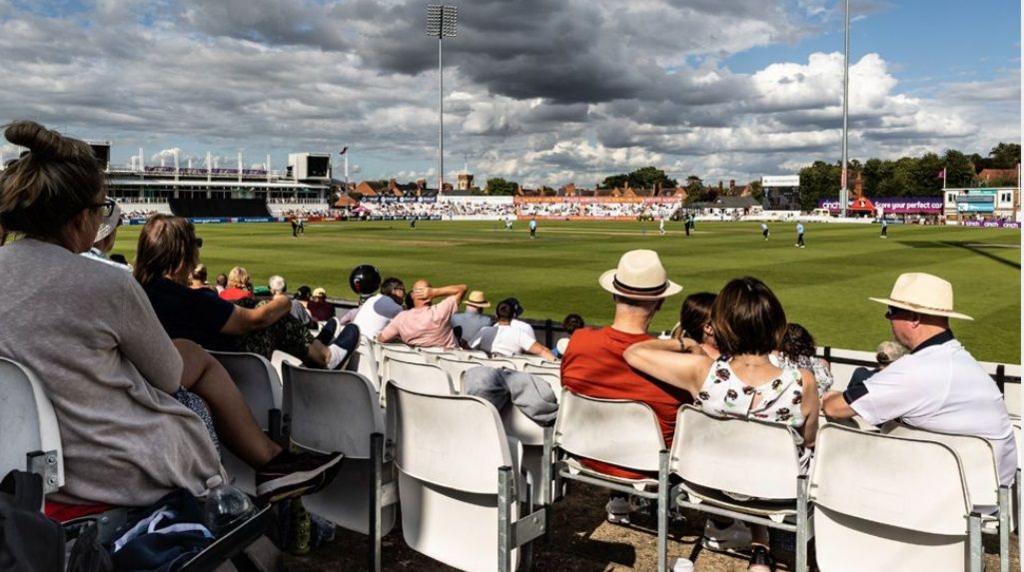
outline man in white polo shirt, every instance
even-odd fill
[[[470,344],[471,348],[485,350],[493,356],[513,356],[525,353],[539,356],[550,361],[555,361],[555,357],[549,349],[538,343],[532,335],[528,335],[520,328],[515,327],[512,323],[515,308],[511,302],[507,300],[499,303],[496,309],[497,324],[482,328]]]
[[[843,419],[857,415],[875,426],[896,419],[916,428],[950,434],[974,435],[987,439],[994,447],[1001,485],[1012,485],[1017,465],[1017,455],[1013,431],[1002,396],[995,383],[968,351],[955,339],[949,325],[949,318],[973,320],[969,316],[953,311],[953,294],[951,283],[932,275],[923,273],[905,273],[897,279],[889,298],[869,298],[888,306],[885,316],[890,321],[895,340],[911,349],[911,353],[900,358],[883,370],[844,392],[830,391],[823,397],[823,410],[828,417]]]
[[[404,284],[398,278],[388,277],[381,285],[379,293],[369,298],[359,307],[358,312],[352,322],[359,327],[360,333],[370,339],[374,339],[380,331],[384,329],[396,315],[403,311],[402,303],[406,293]]]

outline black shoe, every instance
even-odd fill
[[[748,569],[761,571],[766,568],[771,572],[776,572],[776,564],[774,559],[766,547],[759,545],[754,545],[752,551],[749,562]]]
[[[338,325],[337,319],[331,318],[323,323],[321,330],[316,336],[316,340],[321,342],[325,346],[329,345],[334,340]]]
[[[330,483],[335,477],[342,459],[342,453],[325,454],[306,452],[295,453],[285,450],[255,472],[256,496],[263,503],[273,503],[284,499],[297,497],[317,492]]]

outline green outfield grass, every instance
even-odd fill
[[[878,342],[891,337],[883,306],[866,300],[868,296],[887,296],[895,278],[904,271],[926,271],[953,282],[958,310],[976,318],[975,322],[953,321],[954,332],[980,360],[1020,363],[1020,232],[1012,230],[890,225],[888,240],[878,238],[879,226],[807,224],[807,249],[795,248],[794,224],[771,224],[771,240],[763,241],[758,223],[699,223],[692,237],[685,237],[681,223],[670,223],[668,236],[658,236],[656,223],[540,222],[538,239],[530,241],[525,222],[517,222],[513,231],[505,231],[501,222],[419,222],[413,231],[405,222],[308,224],[305,237],[291,238],[289,224],[199,225],[198,232],[205,240],[201,258],[210,270],[210,278],[239,264],[248,268],[259,285],[273,274],[285,275],[292,289],[302,284],[325,287],[332,298],[353,298],[346,281],[351,268],[360,263],[374,263],[385,276],[396,275],[408,284],[422,276],[436,285],[464,282],[487,293],[490,300],[515,295],[524,303],[527,318],[559,320],[570,311],[582,314],[589,324],[609,323],[612,315],[611,297],[596,284],[600,273],[615,266],[620,255],[629,249],[648,248],[658,251],[672,279],[684,285],[684,293],[669,300],[654,322],[655,329],[669,329],[677,320],[679,304],[687,293],[719,290],[728,279],[749,274],[765,281],[783,301],[789,320],[805,325],[822,345],[872,351]],[[122,228],[115,250],[133,259],[139,226]]]

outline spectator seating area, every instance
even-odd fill
[[[190,218],[243,217],[254,218],[262,218],[270,216],[266,202],[261,199],[217,199],[195,198],[171,198],[167,200],[174,215]]]
[[[343,452],[342,471],[330,487],[304,500],[308,509],[342,527],[372,537],[367,557],[371,569],[380,569],[382,538],[399,523],[409,548],[462,570],[511,570],[530,565],[530,543],[544,533],[566,492],[565,481],[577,480],[649,498],[657,505],[659,570],[667,569],[665,550],[668,514],[681,507],[787,530],[796,534],[796,571],[810,568],[809,540],[814,538],[817,567],[826,570],[898,569],[910,560],[930,570],[981,570],[983,533],[999,537],[1001,571],[1009,568],[1009,533],[1015,525],[1013,491],[999,486],[991,444],[980,438],[936,434],[900,426],[872,432],[833,423],[822,424],[810,473],[800,474],[794,442],[785,427],[753,420],[719,418],[688,406],[680,408],[672,448],[667,450],[653,410],[639,403],[581,397],[561,388],[558,365],[531,357],[491,359],[480,351],[416,349],[400,344],[382,344],[363,338],[346,371],[310,370],[294,364],[297,359],[278,353],[272,362],[251,354],[214,353],[236,381],[260,424],[274,438],[308,450]],[[6,389],[0,400],[0,430],[7,446],[0,450],[0,471],[26,469],[42,474],[48,492],[62,485],[62,459],[56,419],[39,383],[14,361],[0,359],[0,378]],[[542,376],[558,394],[561,406],[554,427],[540,427],[510,404],[502,412],[483,399],[461,394],[464,371],[482,365],[510,368]],[[258,522],[219,541],[198,563],[227,560],[262,531]],[[597,459],[651,475],[633,482],[588,471],[579,458]],[[251,488],[251,469],[226,457],[224,463],[238,488]],[[1019,403],[1007,401],[1019,433]]]

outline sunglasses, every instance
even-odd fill
[[[885,318],[890,321],[895,319],[899,319],[900,315],[916,315],[916,312],[890,306],[889,306],[885,314]]]
[[[97,204],[88,205],[86,208],[97,209],[103,218],[110,217],[113,213],[116,206],[116,202],[112,199],[109,198],[101,203]]]

